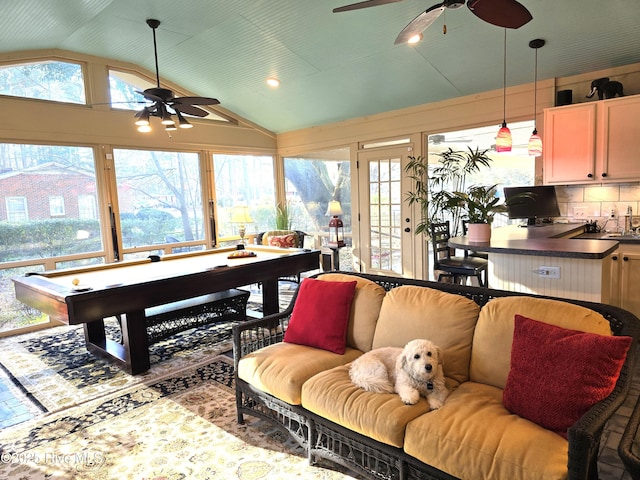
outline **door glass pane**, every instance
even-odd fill
[[[215,179],[217,218],[218,244],[237,243],[241,227],[245,227],[246,236],[251,236],[257,233],[275,229],[275,195],[273,158],[268,156],[214,154],[213,160]]]
[[[369,181],[369,191],[379,193],[370,197],[369,202],[371,237],[371,256],[369,261],[372,268],[392,271],[396,273],[402,273],[401,242],[401,191],[400,158],[370,160],[369,167],[370,176]]]
[[[199,163],[199,155],[195,153],[114,149],[114,158],[123,246],[128,248],[204,239],[204,224]]]

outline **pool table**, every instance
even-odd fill
[[[278,313],[278,278],[319,268],[320,252],[316,250],[290,249],[251,245],[245,248],[256,256],[244,258],[228,258],[236,251],[235,247],[150,257],[145,259],[38,273],[12,279],[17,299],[57,320],[70,325],[83,324],[87,349],[94,354],[109,359],[131,374],[138,374],[150,369],[145,317],[145,308],[195,297],[254,283],[262,283],[263,315]],[[122,344],[105,337],[104,318],[114,315],[122,315]]]

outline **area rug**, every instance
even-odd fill
[[[132,376],[108,361],[95,356],[86,350],[82,326],[64,326],[0,340],[0,364],[10,377],[24,392],[27,397],[43,412],[54,412],[144,382],[149,383],[188,368],[210,362],[212,357],[231,348],[231,335],[232,323],[228,322],[186,331],[150,346],[151,369],[143,374]],[[114,320],[106,320],[108,336],[117,338],[119,330]]]
[[[185,370],[179,375],[169,377],[160,381],[132,386],[115,393],[0,431],[0,479],[33,480],[54,478],[75,479],[136,479],[141,480],[206,479],[313,479],[332,480],[355,478],[343,473],[334,465],[310,466],[303,450],[284,433],[265,421],[246,416],[246,425],[237,424],[232,385],[232,361],[226,356],[218,356],[206,365]]]
[[[0,339],[0,367],[41,413],[52,413],[142,383],[152,383],[190,368],[205,365],[216,355],[232,349],[231,334],[233,322],[223,322],[185,331],[149,346],[151,367],[147,372],[133,376],[128,374],[115,365],[88,352],[86,348],[82,326],[61,326],[28,334]],[[281,281],[280,290],[281,310],[286,309],[298,285]],[[249,286],[251,292],[249,307],[258,313],[261,309],[261,291],[257,285]],[[107,335],[115,341],[119,340],[120,330],[115,318],[105,319]]]

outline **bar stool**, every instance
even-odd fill
[[[451,256],[451,248],[447,245],[450,238],[450,223],[447,221],[440,223],[431,223],[430,228],[431,239],[433,250],[434,270],[442,272],[438,276],[437,281],[439,282],[444,278],[452,278],[454,283],[460,283],[468,277],[476,277],[481,286],[487,287],[487,269],[488,263],[487,259],[470,256]]]

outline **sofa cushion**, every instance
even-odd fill
[[[461,479],[550,480],[567,478],[568,442],[563,438],[530,421],[509,412],[502,404],[502,389],[472,382],[465,382],[452,392],[442,408],[421,416],[409,422],[406,428],[404,448],[405,452],[419,460]]]
[[[462,296],[424,287],[412,286],[400,286],[389,291],[383,301],[373,341],[373,348],[388,346],[403,347],[411,340],[421,338],[432,341],[442,349],[444,364],[444,371],[448,388],[454,388],[461,382],[468,380],[472,339],[480,308],[475,302]]]
[[[348,371],[350,364],[322,372],[306,381],[302,388],[302,406],[308,410],[342,426],[386,444],[401,448],[404,441],[405,426],[411,420],[422,414],[428,412],[430,408],[426,399],[422,398],[414,405],[405,405],[397,394],[385,394],[368,392],[358,387],[351,382]]]
[[[347,346],[360,350],[364,352],[371,350],[372,346],[373,338],[381,306],[386,293],[385,289],[373,281],[360,277],[348,274],[328,273],[318,277],[322,280],[327,281],[345,282],[356,281],[356,288],[354,297],[352,302],[351,315],[347,332]]]
[[[350,362],[362,354],[359,350],[347,348],[343,355],[316,348],[294,344],[281,342],[263,348],[245,356],[239,361],[238,370],[238,377],[251,385],[292,405],[300,405],[302,384],[319,372]]]
[[[351,306],[355,291],[356,282],[335,282],[306,278],[301,283],[293,308],[290,320],[284,336],[284,342],[294,343],[318,348],[341,354],[345,353],[346,345],[347,329],[351,311]]]
[[[503,403],[508,410],[566,437],[568,429],[597,402],[605,398],[613,391],[632,340],[629,336],[606,336],[561,328],[521,316],[516,314],[511,359],[511,366],[503,396]]]
[[[475,382],[484,383],[504,389],[510,365],[515,314],[523,315],[550,324],[565,328],[611,336],[610,323],[600,314],[584,307],[560,301],[522,296],[510,296],[512,297],[496,298],[487,303],[481,310],[474,336],[471,360],[470,379]]]

